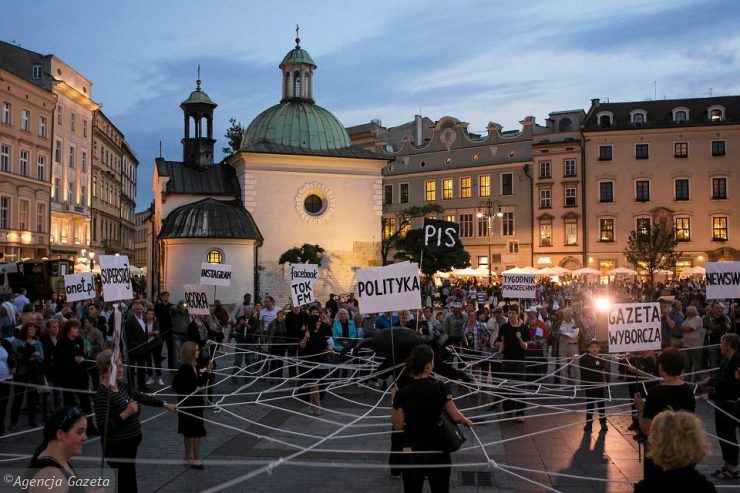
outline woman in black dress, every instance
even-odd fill
[[[319,416],[321,413],[319,382],[326,374],[326,369],[327,355],[334,352],[327,342],[328,336],[328,332],[320,317],[315,315],[308,317],[307,329],[304,333],[299,343],[300,348],[305,361],[312,362],[314,366],[305,376],[306,380],[311,382],[310,395],[309,414]]]
[[[55,352],[54,361],[54,371],[59,386],[63,387],[63,400],[65,406],[72,406],[76,404],[75,396],[86,415],[92,414],[92,407],[88,390],[88,376],[84,365],[85,359],[85,343],[80,334],[80,322],[76,319],[71,319],[63,322],[61,331]],[[88,421],[88,435],[99,435],[94,422]]]
[[[201,387],[207,384],[212,372],[212,363],[208,362],[204,368],[199,368],[197,364],[199,352],[198,345],[190,340],[183,344],[181,351],[181,363],[172,385],[173,390],[178,393],[178,433],[184,435],[185,463],[197,469],[204,469],[200,454],[201,438],[207,435],[203,420],[203,411],[205,404]]]

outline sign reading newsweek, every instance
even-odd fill
[[[223,264],[214,264],[206,262],[201,264],[200,283],[202,285],[230,286],[232,273],[231,265]]]
[[[70,302],[86,300],[95,298],[96,294],[92,271],[79,274],[70,274],[64,276],[65,290],[66,301]]]
[[[292,285],[300,281],[310,281],[312,285],[318,280],[318,269],[320,267],[316,264],[293,264],[287,263],[285,269],[285,276],[288,283]]]
[[[103,295],[106,302],[133,299],[134,295],[132,288],[128,257],[124,255],[101,255],[99,258],[100,271],[100,276],[103,289]]]
[[[361,312],[368,313],[421,308],[421,289],[418,277],[418,263],[402,262],[382,267],[357,270],[357,279],[358,299]]]
[[[511,298],[534,299],[536,289],[535,278],[535,274],[508,274],[504,273],[503,276],[502,297],[507,298]]]
[[[461,245],[459,238],[459,224],[447,221],[430,219],[425,218],[423,223],[424,241],[424,248],[430,253],[434,254],[451,252],[457,250]]]
[[[612,305],[609,312],[608,321],[608,340],[610,353],[639,351],[646,350],[661,350],[661,315],[659,302],[653,303],[624,303]]]
[[[290,284],[291,299],[294,306],[302,306],[311,303],[315,301],[313,290],[313,282],[310,280],[301,280]]]
[[[709,262],[704,265],[706,271],[705,275],[706,283],[706,297],[713,300],[729,298],[740,298],[740,262]]]
[[[200,285],[193,285],[187,284],[183,286],[184,288],[184,299],[187,305],[189,315],[209,315],[210,313],[208,299],[204,288]]]

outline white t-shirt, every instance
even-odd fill
[[[265,307],[260,310],[260,318],[262,325],[262,331],[266,330],[268,326],[276,317],[278,312],[282,310],[275,305],[272,310],[269,310]]]
[[[578,336],[579,330],[576,324],[575,319],[571,319],[570,323],[564,320],[563,320],[560,325],[559,329],[562,336],[567,338],[569,343],[573,343],[578,341]]]

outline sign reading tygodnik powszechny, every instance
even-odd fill
[[[200,277],[200,285],[230,286],[232,273],[231,265],[223,264],[216,264],[205,262],[203,262],[201,266]]]
[[[418,275],[418,263],[402,262],[382,267],[363,269],[357,269],[357,286],[360,309],[362,313],[368,313],[421,308],[421,290]]]
[[[502,273],[503,277],[502,296],[505,298],[511,298],[534,299],[536,288],[534,274],[512,274]]]
[[[706,271],[705,275],[706,283],[706,295],[707,299],[715,300],[729,298],[740,298],[740,262],[709,262],[704,265]]]
[[[188,313],[191,315],[209,315],[210,313],[208,299],[206,293],[201,285],[195,285],[188,284],[183,285],[184,291],[184,299],[187,305]]]
[[[622,303],[612,305],[608,315],[608,337],[609,353],[628,352],[647,350],[661,350],[661,314],[659,302],[652,303]]]
[[[103,289],[103,295],[106,302],[133,299],[134,295],[131,284],[131,277],[129,267],[129,261],[127,255],[101,255],[99,258],[100,271],[100,276]]]
[[[95,298],[96,294],[95,286],[92,272],[84,272],[86,273],[64,275],[66,301],[70,302],[86,300]]]

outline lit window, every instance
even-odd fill
[[[479,197],[490,197],[490,176],[479,176]]]
[[[384,239],[388,239],[395,234],[396,228],[396,221],[395,217],[388,217],[383,219],[383,235]]]
[[[677,241],[690,241],[690,219],[685,217],[681,218],[675,218],[675,232]]]
[[[600,219],[599,223],[600,239],[601,242],[614,242],[614,219]]]
[[[222,264],[224,261],[224,257],[223,252],[218,249],[213,249],[208,252],[207,257],[207,262],[213,264]]]
[[[636,232],[641,235],[647,235],[651,233],[651,218],[637,218],[636,223]]]
[[[712,217],[712,225],[713,229],[712,236],[713,241],[727,241],[728,237],[728,227],[727,225],[728,221],[727,217]]]
[[[425,181],[425,201],[436,201],[436,181]]]
[[[453,199],[453,180],[451,179],[444,179],[442,180],[443,190],[443,194],[442,199],[445,200],[449,200]]]
[[[471,177],[461,177],[460,180],[460,198],[471,198],[472,194],[471,185]]]
[[[565,222],[565,245],[570,246],[577,245],[578,237],[578,228],[576,222]]]
[[[540,246],[547,247],[552,246],[552,223],[541,223],[540,226]]]

